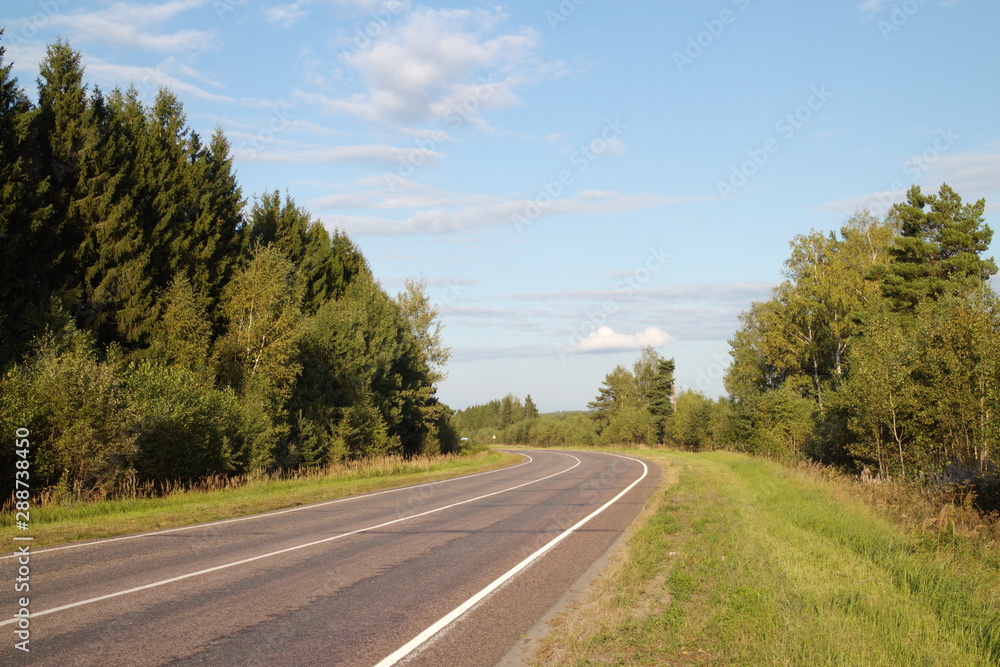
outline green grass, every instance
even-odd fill
[[[13,544],[13,536],[31,535],[35,548],[87,539],[102,538],[152,530],[172,528],[202,522],[252,514],[384,489],[427,482],[504,467],[520,461],[519,456],[488,451],[468,456],[448,456],[426,457],[409,460],[397,459],[375,460],[333,467],[321,473],[285,480],[250,480],[238,487],[204,491],[180,491],[161,497],[53,504],[31,509],[29,531],[18,531],[14,525],[14,512],[4,512],[0,517],[0,543]]]
[[[636,454],[661,462],[671,474],[656,496],[644,522],[631,536],[621,564],[611,571],[592,600],[561,618],[538,654],[539,664],[616,665],[706,664],[877,665],[1000,665],[1000,569],[997,562],[959,544],[929,540],[881,516],[874,508],[846,496],[838,482],[764,460],[726,452],[692,453],[644,451]]]

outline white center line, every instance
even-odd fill
[[[375,667],[391,667],[415,651],[422,645],[529,565],[579,528],[609,507],[623,496],[647,476],[649,467],[641,460],[615,454],[609,454],[640,463],[643,467],[642,475],[609,501],[562,533],[519,563],[422,632],[396,651],[378,663]]]
[[[201,528],[213,527],[233,523],[269,517],[341,503],[402,491],[442,484],[450,482],[514,469],[531,463],[533,459],[526,454],[518,453],[529,460],[513,466],[425,483],[394,488],[386,490],[361,494],[284,509],[234,518],[142,533],[77,543],[32,551],[32,556],[56,551],[101,545],[109,543],[184,531]],[[0,556],[0,560],[18,557],[20,553],[16,553]]]
[[[562,471],[528,482],[427,511],[311,542],[204,569],[144,585],[37,612],[31,614],[32,618],[46,615],[158,587],[179,581],[230,568],[279,555],[330,542],[357,534],[382,528],[405,521],[443,511],[455,507],[528,486],[567,473],[582,464],[577,457],[567,454],[576,461],[574,465]],[[0,621],[0,627],[18,622],[17,617]]]

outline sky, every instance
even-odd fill
[[[862,206],[881,216],[914,184],[934,193],[946,181],[968,202],[985,197],[990,227],[1000,227],[1000,4],[993,0],[691,1],[515,0],[497,3],[419,2],[415,0],[300,0],[290,3],[196,0],[139,3],[66,0],[6,1],[0,9],[7,57],[27,94],[36,100],[36,77],[47,44],[62,36],[83,55],[87,82],[104,90],[134,85],[148,103],[163,86],[182,100],[190,127],[206,138],[219,125],[229,137],[245,198],[276,190],[286,192],[317,219],[350,235],[387,291],[397,294],[408,278],[424,279],[453,355],[438,394],[453,409],[529,393],[542,411],[585,409],[615,365],[631,366],[645,345],[676,361],[678,386],[718,396],[739,314],[779,283],[791,239],[814,230],[836,230]]]

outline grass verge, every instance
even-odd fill
[[[1000,559],[960,540],[933,540],[886,518],[879,510],[844,493],[842,481],[729,452],[688,453],[650,450],[634,454],[660,462],[668,472],[615,566],[609,568],[588,599],[558,618],[536,654],[535,664],[586,665],[792,664],[797,665],[1000,665]]]
[[[31,509],[29,533],[15,529],[13,511],[0,515],[0,541],[12,545],[15,534],[33,536],[32,547],[36,548],[80,540],[110,537],[152,530],[164,529],[258,513],[384,489],[428,482],[505,467],[521,460],[518,456],[499,452],[487,451],[467,456],[420,457],[408,460],[393,458],[360,462],[332,467],[320,472],[282,480],[267,479],[249,480],[237,487],[211,490],[180,490],[161,497],[53,504]]]

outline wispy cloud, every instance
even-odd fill
[[[909,176],[915,175],[919,178],[908,178],[905,183],[900,179],[888,184],[890,188],[825,203],[815,207],[817,211],[852,212],[860,207],[880,212],[884,212],[895,203],[904,201],[907,189],[913,184],[919,185],[926,191],[936,192],[941,183],[946,183],[954,189],[966,200],[974,200],[992,193],[1000,193],[1000,142],[993,142],[982,149],[957,153],[940,152],[932,154],[930,158],[909,159],[898,175]],[[987,196],[987,202],[990,210],[997,210],[998,203]]]
[[[175,54],[179,52],[202,51],[215,48],[217,44],[216,31],[188,29],[171,32],[155,31],[156,27],[190,10],[210,4],[210,0],[175,0],[156,4],[142,4],[119,2],[97,11],[53,15],[50,20],[54,26],[63,27],[82,40],[141,50]]]
[[[255,162],[305,163],[333,163],[366,164],[381,167],[393,166],[413,149],[382,144],[363,145],[315,146],[267,150],[252,153]],[[443,154],[435,151],[426,151],[426,158],[429,163],[443,158]],[[336,199],[328,199],[326,203],[336,205]],[[359,205],[364,203],[364,199],[357,199]],[[236,158],[248,158],[237,153]]]
[[[195,73],[188,67],[179,67],[175,59],[169,58],[155,67],[143,67],[110,63],[90,55],[87,60],[86,70],[90,79],[110,87],[123,87],[134,86],[142,92],[153,94],[160,88],[167,88],[182,97],[189,96],[228,106],[234,106],[250,108],[270,108],[280,105],[279,101],[247,97],[237,98],[213,92],[179,77],[182,73],[209,83],[214,87],[222,86],[211,79]]]
[[[320,218],[327,224],[355,234],[386,235],[417,234],[440,234],[503,224],[512,225],[512,219],[522,213],[531,201],[484,195],[456,195],[450,200],[424,199],[422,203],[429,205],[437,203],[438,207],[418,211],[407,217],[393,218],[370,215],[356,216],[337,214],[320,214]],[[640,193],[631,195],[613,195],[597,200],[580,195],[552,200],[539,218],[574,214],[592,216],[608,215],[617,212],[661,207],[677,201],[652,193]],[[396,199],[387,199],[371,208],[408,207],[420,201],[410,197],[402,196]],[[313,207],[318,204],[337,205],[348,201],[357,209],[363,200],[338,195],[312,202]]]

